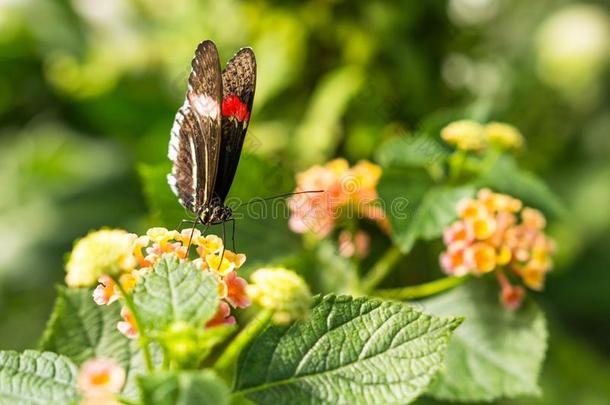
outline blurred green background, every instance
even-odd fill
[[[551,221],[551,233],[560,246],[556,269],[550,276],[545,293],[536,295],[548,314],[551,339],[542,378],[543,397],[509,402],[603,404],[610,398],[610,231],[610,2],[579,3],[556,0],[347,1],[343,0],[288,1],[52,0],[0,0],[0,331],[0,349],[33,348],[49,314],[55,293],[52,285],[62,281],[64,256],[75,239],[96,227],[111,226],[141,232],[154,222],[155,206],[148,206],[139,176],[166,165],[167,142],[175,111],[183,100],[190,59],[197,43],[206,38],[215,40],[224,61],[242,46],[253,46],[258,60],[258,84],[251,129],[246,144],[248,159],[270,167],[279,174],[274,181],[257,182],[255,172],[239,173],[235,184],[250,184],[240,197],[267,196],[291,190],[294,171],[342,155],[352,161],[373,157],[376,146],[402,128],[410,132],[442,117],[500,120],[516,125],[526,137],[528,147],[518,156],[521,164],[545,178],[565,203],[569,214],[563,220]],[[246,224],[237,226],[246,234],[266,231]],[[258,254],[245,250],[254,261]]]

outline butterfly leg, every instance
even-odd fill
[[[187,246],[187,250],[186,257],[188,258],[189,256],[190,248],[192,241],[193,235],[194,237],[194,232],[198,223],[201,221],[200,216],[201,212],[198,212],[195,221],[193,222],[193,226],[189,237],[189,241]]]
[[[226,238],[226,233],[225,222],[222,222],[223,234],[223,247],[219,263],[217,270],[219,272],[222,265],[223,259],[224,261],[224,256],[226,248],[225,242]]]
[[[235,218],[231,218],[230,220],[232,223],[232,248],[234,252],[237,252],[236,248],[235,239]]]

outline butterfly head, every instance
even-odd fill
[[[231,208],[221,205],[211,205],[202,211],[200,218],[202,222],[207,225],[210,224],[216,224],[228,221],[232,218],[232,212]]]

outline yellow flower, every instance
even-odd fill
[[[478,273],[486,273],[494,270],[496,266],[496,252],[493,246],[484,242],[480,242],[474,244],[465,250],[465,260],[469,267],[473,269]]]
[[[500,247],[498,252],[496,256],[496,264],[501,266],[505,265],[509,263],[512,257],[511,249],[506,246],[501,246],[503,247]]]
[[[197,250],[200,256],[203,257],[208,254],[220,253],[223,247],[223,242],[221,238],[215,235],[210,234],[204,237],[200,236],[192,241],[198,246]],[[184,243],[188,243],[188,239],[184,242]]]
[[[542,290],[544,285],[544,273],[541,269],[534,265],[527,265],[522,271],[522,275],[523,283],[528,287],[535,290]]]
[[[522,147],[524,142],[524,138],[517,128],[508,124],[496,122],[491,122],[484,126],[484,133],[486,138],[489,143],[493,144],[505,149],[518,149]]]
[[[521,215],[523,224],[528,227],[534,229],[539,230],[543,229],[546,225],[546,221],[544,215],[538,210],[526,207],[522,210]]]
[[[471,229],[471,232],[477,240],[484,240],[489,238],[493,235],[496,230],[496,221],[491,217],[477,217],[479,218],[470,219],[466,220],[467,227]]]
[[[477,122],[472,120],[459,120],[451,123],[441,130],[441,138],[450,144],[455,145],[458,149],[468,151],[478,151],[484,149],[486,146],[486,140],[484,134],[483,126]]]
[[[485,217],[488,215],[488,209],[484,204],[479,201],[467,198],[458,202],[457,208],[457,212],[460,218],[465,219],[475,219]]]
[[[71,253],[66,266],[67,275],[65,279],[68,286],[73,287],[85,287],[94,286],[102,275],[118,276],[122,272],[135,268],[136,261],[133,255],[133,246],[137,236],[118,229],[104,229],[92,232],[77,242]]]
[[[218,254],[207,254],[205,258],[208,268],[220,274],[220,275],[224,275],[242,266],[246,259],[246,256],[243,254],[237,254],[227,249],[225,249],[221,264],[221,256],[222,252]]]
[[[294,272],[283,268],[263,268],[254,272],[251,277],[252,284],[248,285],[247,290],[248,294],[253,302],[264,308],[274,312],[273,321],[279,324],[285,324],[297,319],[303,318],[308,312],[311,300],[311,293],[308,286],[302,278]]]

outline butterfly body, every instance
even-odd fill
[[[168,155],[173,164],[172,171],[168,176],[168,182],[182,205],[196,216],[196,220],[206,225],[221,223],[232,219],[232,210],[224,204],[235,175],[250,118],[256,81],[256,61],[251,49],[243,47],[229,62],[221,73],[217,48],[212,41],[204,41],[197,47],[192,63],[192,70],[188,80],[188,88],[185,101],[178,111],[171,133]]]

